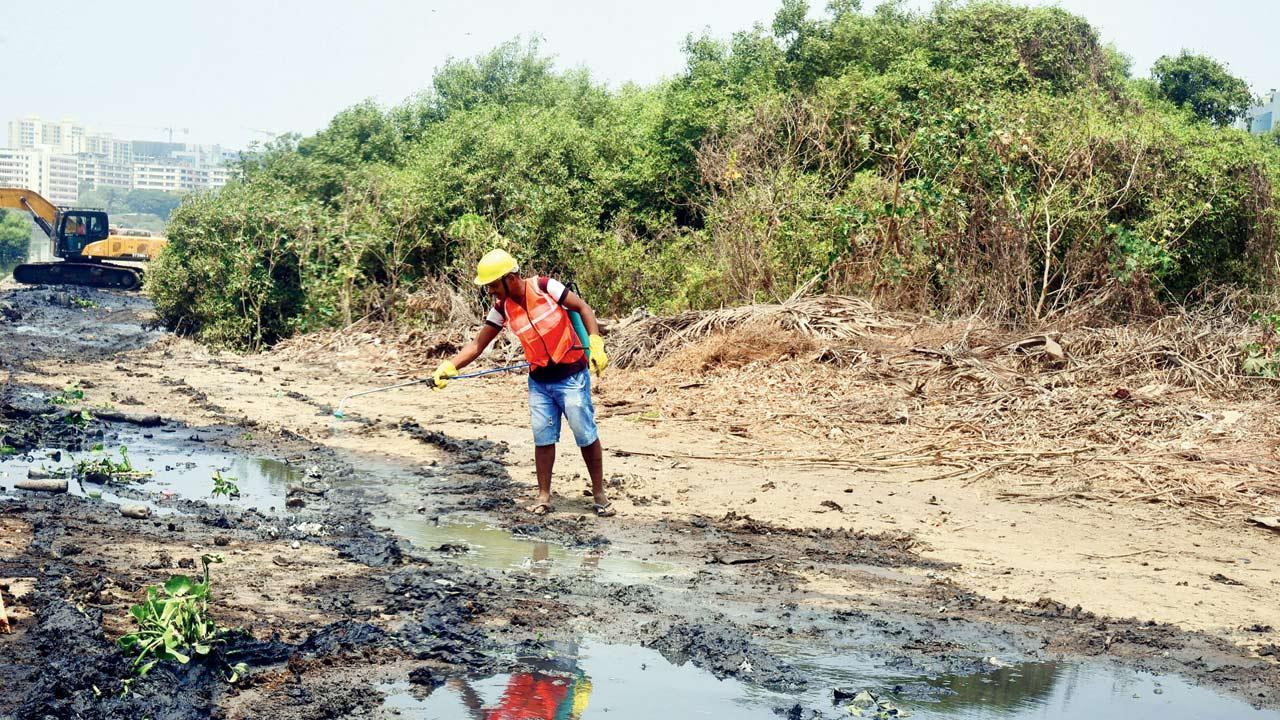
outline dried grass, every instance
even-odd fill
[[[740,357],[743,363],[677,362],[673,366],[713,377],[682,392],[641,395],[667,419],[704,422],[728,433],[773,435],[784,428],[831,451],[815,455],[734,455],[729,461],[792,462],[873,470],[916,468],[966,481],[992,483],[1012,499],[1031,501],[1123,500],[1174,506],[1211,522],[1242,522],[1246,515],[1280,513],[1280,423],[1273,412],[1280,394],[1276,381],[1240,375],[1243,346],[1258,335],[1245,313],[1228,306],[1116,326],[1061,325],[1018,332],[976,320],[937,322],[880,312],[855,299],[828,297],[638,321],[618,329],[610,341],[632,366],[648,365],[666,353],[680,359]],[[743,330],[784,327],[815,341],[816,353],[779,364],[775,352],[754,360],[749,349],[726,349],[726,342],[758,343]],[[610,388],[610,397],[618,403],[665,381],[672,366],[662,361],[656,369]]]
[[[742,328],[768,329],[793,333],[819,341],[840,343],[908,329],[911,325],[908,321],[876,310],[869,302],[855,297],[822,295],[788,299],[785,303],[742,306],[709,311],[691,311],[668,317],[649,317],[622,324],[610,335],[610,358],[619,367],[649,368],[660,359],[709,335]]]
[[[685,347],[662,359],[656,367],[661,370],[683,372],[692,369],[702,373],[717,368],[725,369],[738,368],[754,363],[781,362],[799,357],[807,356],[817,348],[813,339],[795,332],[756,325],[750,325],[708,335],[702,341]]]

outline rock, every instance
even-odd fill
[[[878,707],[879,703],[877,697],[868,691],[864,690],[855,694],[852,698],[850,704],[855,707],[864,708],[869,708]]]
[[[1212,581],[1231,586],[1244,586],[1243,582],[1230,578],[1220,573],[1215,573],[1208,577]]]
[[[1253,516],[1248,518],[1248,522],[1258,526],[1272,530],[1280,531],[1280,516]]]
[[[290,548],[294,550],[296,550],[300,549],[300,542],[295,540],[290,543]]]
[[[430,667],[424,666],[415,669],[409,673],[408,679],[411,684],[433,688],[438,687],[444,684],[445,679]]]
[[[214,538],[214,546],[227,546],[230,542],[230,538],[224,535],[216,535]]]
[[[774,713],[788,720],[818,720],[822,717],[818,711],[810,708],[805,708],[801,705],[797,703],[789,708],[774,708]]]
[[[163,418],[156,414],[138,414],[112,410],[98,410],[93,413],[97,418],[105,421],[116,422],[131,424],[143,427],[156,427],[164,424]]]
[[[289,508],[298,508],[305,507],[305,502],[299,497],[288,497],[285,504]]]
[[[120,514],[125,517],[137,519],[148,519],[151,515],[150,507],[143,505],[122,505],[120,508]]]

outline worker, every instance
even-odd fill
[[[476,337],[438,367],[433,376],[435,390],[443,389],[451,378],[481,354],[506,326],[517,338],[531,367],[528,381],[530,414],[535,448],[535,464],[538,486],[537,500],[525,509],[538,516],[552,512],[551,482],[562,417],[567,421],[590,474],[594,513],[601,518],[617,514],[603,489],[602,448],[595,422],[588,366],[600,375],[609,364],[593,308],[557,280],[543,276],[521,278],[517,261],[508,253],[497,248],[487,253],[479,262],[474,283],[485,287],[494,303]],[[588,347],[584,348],[568,313],[578,312],[589,335]]]

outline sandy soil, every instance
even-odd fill
[[[1280,605],[1270,601],[1280,584],[1279,536],[1261,529],[1210,526],[1191,513],[1142,504],[1110,505],[1093,502],[1016,503],[998,500],[997,489],[979,482],[926,479],[940,474],[930,469],[827,468],[815,463],[752,459],[758,457],[839,458],[841,441],[754,429],[726,435],[706,422],[652,417],[658,394],[683,392],[673,383],[647,396],[610,394],[610,386],[628,386],[628,370],[609,370],[596,387],[607,474],[616,485],[621,518],[719,517],[731,511],[784,527],[911,532],[923,543],[926,556],[957,565],[948,576],[988,597],[1033,601],[1044,596],[1106,616],[1156,620],[1256,644],[1278,639],[1240,630],[1256,624],[1280,627]],[[79,377],[94,383],[94,398],[139,401],[151,411],[196,425],[246,417],[266,428],[287,430],[328,446],[415,464],[439,459],[396,427],[404,417],[461,438],[483,438],[509,443],[512,476],[533,491],[532,447],[522,377],[495,377],[457,382],[441,393],[415,387],[350,400],[344,422],[323,411],[345,395],[403,379],[378,367],[386,348],[368,347],[332,357],[281,358],[269,353],[243,356],[210,351],[185,339],[169,338],[154,346],[96,363],[53,361],[16,381],[49,385]],[[590,506],[578,492],[584,471],[571,440],[562,438],[557,473],[558,513],[586,513]],[[1240,584],[1211,580],[1221,575]],[[424,371],[435,363],[423,357]]]
[[[146,299],[117,293],[52,293],[41,290],[5,294],[20,307],[22,322],[2,325],[0,420],[32,447],[83,447],[132,427],[141,415],[160,414],[175,444],[188,434],[246,455],[279,458],[334,488],[278,515],[184,500],[190,520],[134,522],[84,498],[23,496],[0,500],[0,588],[18,631],[0,639],[0,665],[16,668],[16,692],[0,701],[0,710],[113,718],[179,703],[172,717],[251,717],[265,703],[281,718],[374,717],[382,699],[379,683],[491,675],[520,647],[585,636],[694,657],[699,667],[766,687],[788,687],[799,678],[759,649],[766,643],[797,643],[900,661],[924,676],[989,672],[992,659],[1104,658],[1158,672],[1177,672],[1265,706],[1280,703],[1280,664],[1256,652],[1278,638],[1276,536],[1260,529],[1214,525],[1175,507],[1063,497],[1051,502],[1019,503],[1001,499],[1009,479],[946,475],[953,468],[868,463],[854,438],[770,423],[759,392],[736,386],[741,376],[691,372],[662,380],[651,373],[611,369],[595,386],[610,490],[620,511],[614,519],[592,517],[581,462],[566,432],[555,483],[556,512],[542,520],[520,510],[535,485],[523,377],[503,376],[456,382],[441,393],[416,387],[352,399],[341,421],[332,412],[344,395],[402,381],[407,348],[374,342],[321,353],[302,344],[263,354],[224,354],[146,327]],[[221,622],[248,630],[242,649],[255,659],[253,675],[233,688],[200,668],[165,668],[166,677],[138,685],[133,699],[99,702],[88,690],[120,679],[127,670],[111,643],[127,628],[127,609],[144,587],[212,549],[229,557],[219,574]],[[637,582],[608,581],[588,554],[577,574],[556,576],[471,566],[451,560],[447,548],[408,548],[369,523],[392,493],[349,483],[361,474],[407,480],[395,497],[401,511],[431,514],[470,512],[530,537],[579,548],[607,548],[608,558],[665,563],[671,573]],[[74,429],[50,410],[49,398],[75,381],[84,390],[83,406],[130,417]],[[51,652],[59,666],[36,672]],[[407,358],[427,371],[436,360]],[[900,441],[886,430],[881,445]]]

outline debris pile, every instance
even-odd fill
[[[729,462],[809,464],[873,472],[915,469],[930,476],[996,483],[1007,499],[1019,501],[1137,501],[1178,506],[1212,523],[1232,523],[1280,514],[1280,454],[1272,439],[1280,430],[1272,408],[1280,397],[1280,383],[1240,372],[1248,344],[1259,332],[1242,311],[1209,309],[1114,327],[1057,326],[1017,333],[974,320],[944,322],[880,312],[858,299],[821,296],[766,305],[625,321],[611,337],[614,363],[648,369],[602,387],[603,404],[618,414],[640,412],[653,421],[702,422],[732,436],[788,431],[814,440],[823,452],[783,454],[746,451],[713,458]],[[654,392],[674,382],[681,393]],[[773,337],[767,346],[761,342],[763,328]]]

